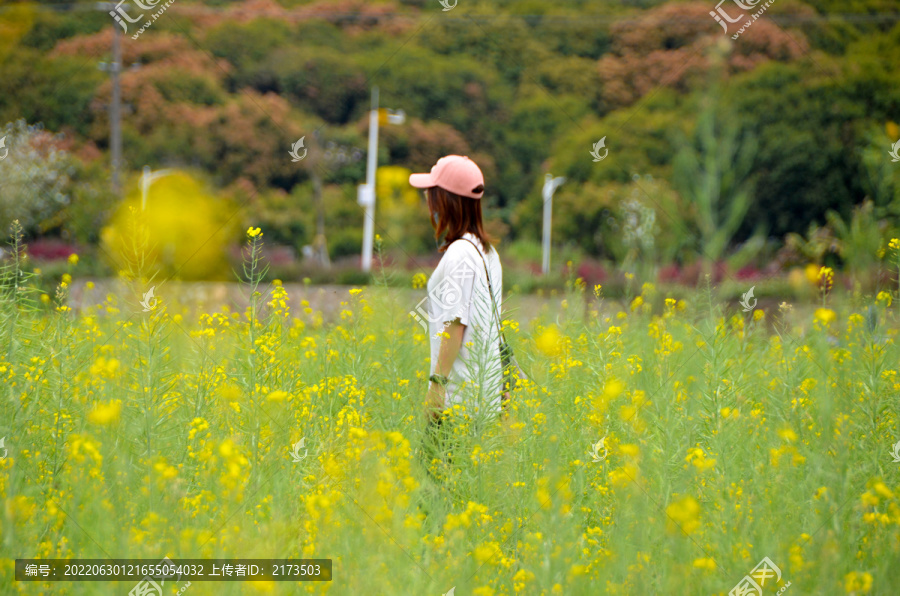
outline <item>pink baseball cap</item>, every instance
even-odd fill
[[[410,175],[409,181],[412,186],[419,188],[428,188],[437,186],[461,196],[480,200],[484,192],[484,181],[483,174],[477,164],[466,156],[448,155],[439,159],[431,169],[431,173],[415,173]]]

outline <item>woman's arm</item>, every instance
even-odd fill
[[[447,377],[449,374],[461,348],[463,335],[466,326],[457,318],[448,324],[444,330],[434,374]],[[440,417],[441,411],[445,405],[445,387],[430,382],[425,405],[426,418],[435,419]]]

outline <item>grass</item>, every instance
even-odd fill
[[[596,299],[584,305],[591,291],[573,283],[533,320],[513,322],[506,332],[529,379],[515,393],[509,418],[475,429],[463,408],[448,412],[450,462],[431,451],[421,410],[427,384],[428,340],[386,283],[348,292],[334,325],[310,308],[292,312],[283,286],[265,284],[258,237],[250,239],[243,282],[250,307],[193,315],[157,282],[156,301],[147,312],[139,305],[147,286],[136,273],[129,292],[77,313],[67,308],[65,283],[44,310],[13,263],[4,268],[5,289],[19,282],[27,291],[5,292],[0,307],[0,365],[6,457],[0,461],[0,497],[3,501],[0,593],[126,593],[136,582],[15,582],[14,558],[331,558],[333,582],[191,582],[188,594],[299,593],[440,595],[563,594],[727,594],[766,556],[782,576],[765,581],[762,593],[813,594],[895,594],[900,580],[900,463],[892,462],[891,446],[899,441],[897,313],[889,301],[831,295],[813,308],[736,310],[712,288],[673,299],[645,284],[617,310]],[[295,462],[290,453],[302,438],[306,456]]]

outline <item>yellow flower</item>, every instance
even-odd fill
[[[858,572],[854,571],[845,575],[844,580],[846,593],[867,593],[870,591],[872,584],[872,576],[867,572]]]
[[[716,564],[714,559],[707,557],[696,559],[693,562],[693,567],[696,568],[710,570],[716,570]]]
[[[265,580],[263,581],[252,581],[248,582],[249,586],[256,592],[261,593],[269,593],[273,592],[276,586],[275,582],[271,580]]]
[[[633,444],[621,444],[618,448],[618,452],[625,456],[633,459],[638,457],[640,454],[640,449],[637,445]]]
[[[893,492],[882,482],[880,481],[874,484],[873,488],[877,494],[881,495],[884,499],[892,499],[894,496]]]
[[[630,306],[630,309],[633,313],[638,308],[644,303],[643,297],[639,295],[639,296],[635,297],[632,302]]]
[[[349,290],[350,295],[354,295],[353,296],[360,294],[362,291],[362,289],[358,288],[354,288]]]
[[[273,401],[280,402],[285,400],[289,395],[286,391],[278,390],[272,392],[268,394],[266,399],[269,401]]]
[[[716,459],[708,459],[705,452],[700,447],[689,449],[688,455],[685,459],[685,461],[692,464],[700,471],[705,471],[715,467]]]
[[[425,274],[421,273],[417,273],[412,280],[412,287],[415,289],[419,289],[425,287],[427,283],[427,278]]]
[[[814,321],[826,327],[830,326],[831,323],[834,322],[837,316],[833,310],[826,308],[818,308],[814,314]]]
[[[93,289],[95,286],[94,282],[90,281],[88,281],[85,285],[86,289]]]
[[[892,297],[890,293],[882,291],[877,294],[876,298],[876,302],[880,305],[886,307],[890,307],[892,303]]]
[[[555,325],[551,325],[550,327],[546,328],[542,334],[536,338],[535,342],[538,349],[547,356],[555,356],[561,351],[560,344],[562,337]]]
[[[817,278],[821,288],[826,292],[832,288],[833,282],[833,272],[832,268],[828,267],[820,267]]]
[[[260,228],[256,228],[250,227],[247,231],[247,236],[250,238],[254,238],[261,237],[262,235]]]
[[[72,280],[72,276],[67,273],[62,275],[62,283],[66,285],[68,285]]]
[[[696,531],[699,525],[700,504],[691,496],[687,496],[673,503],[666,508],[666,513],[669,519],[667,525],[668,531],[676,534],[681,531],[689,535]]]
[[[114,400],[104,404],[97,404],[88,414],[88,421],[94,424],[101,425],[106,425],[118,421],[120,416],[122,403],[121,400]]]
[[[603,393],[603,398],[606,400],[611,400],[616,398],[623,392],[625,387],[623,383],[617,379],[614,378],[607,381],[604,386]]]
[[[69,255],[68,260],[69,264],[73,265],[73,266],[78,264],[79,260],[79,258],[77,254],[73,253]]]
[[[900,239],[896,238],[892,238],[889,243],[889,248],[893,249],[895,250],[900,249]]]
[[[797,434],[793,430],[789,428],[784,428],[786,429],[779,430],[778,434],[781,438],[787,442],[795,442],[797,439]]]
[[[818,283],[818,279],[819,269],[815,264],[809,263],[805,268],[803,272],[811,286],[816,286]]]
[[[594,295],[598,298],[600,298],[600,296],[602,289],[602,285],[600,284],[596,284],[593,289]]]
[[[40,301],[44,304],[49,304],[50,300],[50,296],[46,294],[41,294],[40,299]]]

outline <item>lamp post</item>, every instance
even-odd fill
[[[322,195],[322,188],[323,182],[319,167],[323,162],[328,169],[335,166],[339,167],[349,163],[358,161],[362,156],[362,151],[358,148],[345,145],[330,140],[324,142],[325,152],[321,151],[323,143],[323,135],[317,130],[311,136],[311,148],[307,162],[313,185],[313,193],[317,214],[317,232],[312,245],[303,247],[304,256],[311,258],[322,268],[329,269],[331,265],[327,249],[327,244],[325,236],[325,224],[324,205]]]
[[[170,169],[166,169],[155,171],[151,171],[150,167],[145,165],[143,168],[142,175],[140,180],[141,190],[141,212],[145,211],[148,192],[149,188],[153,181],[164,176],[171,174],[174,170]]]
[[[362,270],[368,273],[371,269],[371,265],[374,235],[375,185],[375,178],[377,163],[378,131],[380,122],[383,118],[385,124],[403,124],[405,120],[405,113],[401,110],[378,109],[379,95],[378,87],[373,87],[370,112],[366,182],[358,186],[358,203],[365,208],[364,228],[362,254]]]
[[[549,272],[550,254],[551,225],[552,211],[552,198],[555,191],[560,185],[566,181],[566,177],[558,177],[554,178],[550,173],[546,173],[545,180],[542,191],[543,201],[543,253],[542,274],[546,276]]]

